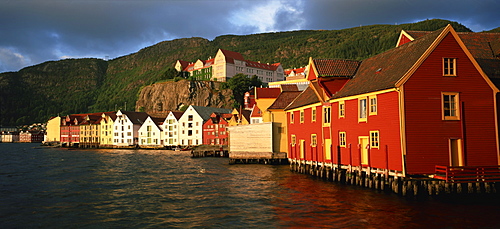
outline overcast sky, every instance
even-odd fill
[[[211,40],[220,35],[233,34],[239,35],[281,31],[321,29],[334,30],[374,24],[401,24],[436,18],[456,21],[477,32],[500,27],[500,1],[495,0],[335,0],[0,0],[0,72],[17,71],[24,67],[41,63],[50,60],[90,57],[101,58],[114,58],[136,52],[142,48],[153,45],[159,42],[178,38],[201,37]]]

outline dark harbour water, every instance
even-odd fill
[[[323,228],[500,228],[500,199],[491,196],[486,198],[408,199],[391,194],[319,180],[309,176],[290,172],[288,166],[250,165],[229,165],[226,158],[190,158],[189,153],[155,150],[72,150],[40,147],[36,144],[22,144],[0,143],[0,228],[302,228],[308,227]]]

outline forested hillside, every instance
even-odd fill
[[[35,66],[25,68],[19,71],[0,74],[0,125],[16,125],[43,122],[52,116],[75,113],[109,111],[127,106],[128,110],[132,110],[142,87],[164,80],[171,74],[174,62],[179,59],[189,61],[214,57],[218,48],[242,53],[245,59],[270,63],[281,62],[284,68],[300,67],[306,65],[309,57],[318,58],[337,58],[361,60],[394,47],[401,30],[433,31],[450,24],[458,31],[470,32],[470,30],[459,23],[435,19],[416,23],[396,25],[372,25],[340,30],[316,30],[269,33],[242,36],[230,35],[219,36],[212,41],[202,38],[187,38],[161,42],[132,54],[107,61],[96,59],[76,59],[46,62]]]

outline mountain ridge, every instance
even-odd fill
[[[318,58],[332,58],[361,60],[393,48],[401,30],[412,30],[433,31],[450,24],[459,32],[472,32],[468,28],[456,22],[438,19],[434,19],[414,23],[395,25],[373,25],[337,30],[304,30],[246,35],[222,35],[210,40],[201,37],[183,38],[160,42],[142,49],[135,53],[115,58],[107,61],[94,58],[72,59],[49,61],[22,69],[17,72],[0,73],[0,125],[18,125],[45,121],[52,116],[79,113],[108,111],[127,107],[134,108],[142,88],[160,81],[164,81],[169,78],[176,60],[195,61],[199,59],[205,60],[214,56],[219,48],[225,49],[241,53],[248,60],[282,64],[284,68],[302,67],[306,65],[309,57]]]

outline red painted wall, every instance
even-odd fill
[[[323,140],[322,129],[322,106],[320,105],[315,107],[316,111],[316,121],[312,121],[312,108],[308,108],[304,110],[304,121],[302,124],[300,121],[300,111],[294,111],[294,123],[290,123],[290,115],[289,112],[287,118],[288,122],[288,128],[289,152],[289,158],[300,159],[300,140],[305,140],[305,151],[303,159],[311,161],[319,161],[323,160],[323,145],[322,138]],[[317,146],[312,148],[311,143],[311,135],[316,133],[317,139]],[[291,135],[295,135],[297,144],[294,146],[291,145]]]
[[[492,90],[473,65],[450,33],[445,38],[404,85],[407,153],[406,158],[407,174],[419,174],[434,173],[434,165],[449,165],[449,138],[461,138],[465,144],[466,165],[472,166],[489,165],[497,165],[497,155],[494,108],[494,96]],[[459,92],[460,104],[464,103],[464,112],[460,121],[442,120],[442,110],[441,92]],[[442,77],[442,57],[457,58],[457,77]],[[461,133],[465,129],[465,135]]]
[[[379,131],[379,148],[373,148],[368,150],[369,154],[369,167],[402,171],[402,162],[400,138],[400,132],[398,104],[398,92],[390,92],[377,95],[377,107],[378,111],[376,115],[367,115],[367,122],[358,122],[358,99],[345,100],[345,118],[339,118],[338,102],[332,103],[332,141],[334,152],[334,162],[337,162],[337,147],[339,144],[339,132],[346,132],[346,147],[341,147],[341,163],[345,165],[350,164],[354,166],[361,165],[361,155],[358,136],[369,136],[370,131]]]

